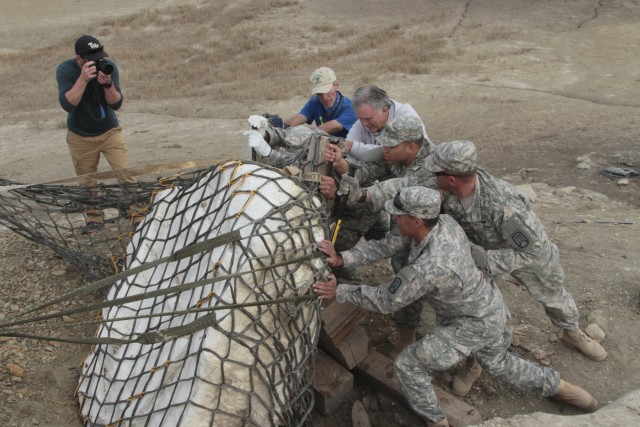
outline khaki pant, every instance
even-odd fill
[[[105,158],[109,163],[112,169],[120,169],[129,167],[129,159],[127,146],[122,134],[122,128],[118,127],[110,130],[98,136],[81,136],[70,131],[67,134],[67,143],[77,176],[95,173],[97,172],[101,153]],[[103,214],[98,206],[89,206],[86,210],[87,222],[97,222],[101,223],[105,220]],[[97,195],[97,181],[94,179],[87,179],[81,183],[90,188],[92,193]],[[118,178],[119,184],[134,184],[138,181],[132,177]]]

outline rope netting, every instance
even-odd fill
[[[315,191],[302,182],[268,166],[236,161],[155,182],[139,182],[138,186],[100,185],[99,195],[80,186],[28,186],[0,193],[0,223],[32,240],[45,244],[75,264],[90,277],[103,279],[79,291],[84,293],[111,284],[105,301],[56,313],[60,315],[101,308],[96,338],[71,341],[95,344],[83,363],[77,393],[84,422],[91,426],[148,425],[308,425],[314,400],[311,386],[320,321],[319,304],[310,291],[310,284],[329,273],[314,244],[328,234],[326,207]],[[105,227],[94,235],[80,235],[87,201],[97,201],[105,213]],[[23,323],[48,320],[53,315],[30,317],[0,324],[0,335],[27,336]],[[130,231],[136,215],[142,215],[134,233]],[[126,216],[133,206],[147,206]]]

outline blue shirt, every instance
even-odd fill
[[[302,108],[299,113],[307,118],[307,124],[313,122],[318,126],[333,120],[337,120],[342,125],[343,129],[331,135],[345,138],[354,123],[356,122],[357,118],[350,99],[337,92],[335,101],[333,107],[328,109],[324,107],[316,95],[313,95]]]

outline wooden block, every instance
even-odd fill
[[[367,357],[369,340],[365,329],[361,326],[357,325],[347,336],[336,345],[323,328],[321,329],[319,345],[326,353],[332,357],[347,369],[351,370],[360,362]]]
[[[395,375],[395,371],[393,363],[391,359],[372,349],[364,360],[358,364],[354,370],[355,374],[360,376],[391,395],[392,397],[408,406],[398,380]],[[433,387],[437,398],[451,425],[459,427],[478,424],[482,421],[480,415],[476,409],[455,397],[451,394],[433,385]]]
[[[315,409],[324,415],[330,415],[346,401],[348,400],[353,392],[353,374],[343,367],[321,350],[319,350],[316,359],[313,383],[313,389],[315,397]]]
[[[333,341],[334,345],[339,344],[353,329],[367,313],[364,309],[349,303],[338,303],[334,301],[322,310],[323,327],[328,337]]]

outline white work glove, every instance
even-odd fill
[[[264,128],[268,126],[268,119],[260,115],[251,115],[248,119],[248,121],[251,127],[255,129],[260,129]]]
[[[348,175],[349,174],[343,174],[341,178],[340,187],[338,192],[341,195],[346,195],[348,205],[354,205],[358,203],[363,194],[367,194],[360,187],[360,185],[357,179]]]
[[[262,133],[256,130],[247,130],[242,133],[247,137],[247,144],[257,152],[260,156],[264,157],[268,156],[271,152],[271,148],[265,140]]]
[[[474,244],[470,242],[471,254],[477,267],[484,270],[488,269],[488,263],[486,250],[482,247],[478,245]]]

